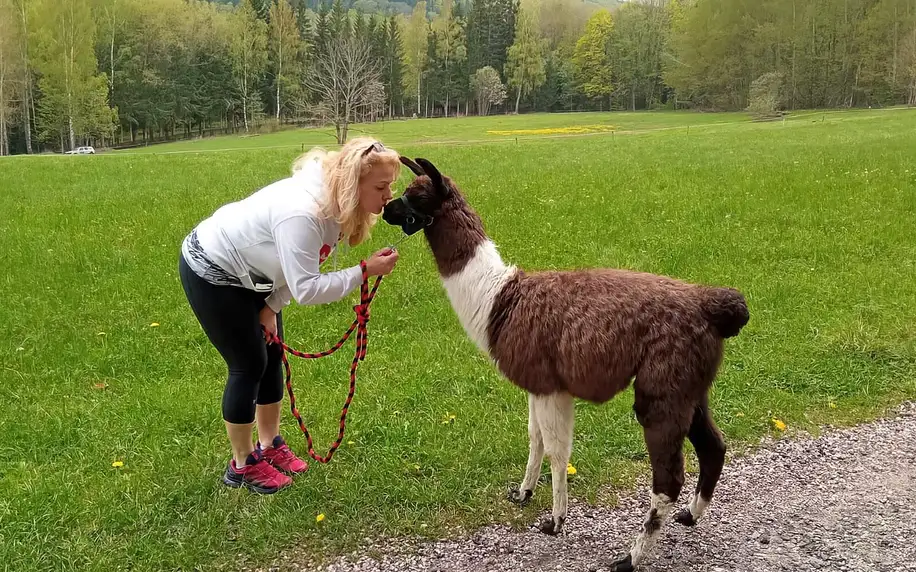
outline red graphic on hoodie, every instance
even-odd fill
[[[331,251],[331,247],[327,244],[323,244],[319,252],[319,264],[324,263]]]

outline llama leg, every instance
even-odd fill
[[[572,395],[564,392],[536,398],[537,419],[543,440],[546,454],[550,459],[553,500],[551,517],[541,522],[539,528],[542,532],[553,535],[560,533],[567,517],[568,500],[567,481],[567,468],[572,448],[574,420],[574,404]]]
[[[676,514],[675,520],[686,526],[694,526],[702,516],[710,502],[724,465],[726,447],[720,432],[711,417],[708,408],[707,398],[704,398],[696,408],[688,436],[695,449],[700,466],[700,470],[697,485],[688,507],[683,509]]]
[[[681,414],[676,403],[652,404],[650,399],[642,397],[637,389],[637,416],[644,429],[644,435],[650,458],[653,474],[652,493],[650,507],[642,527],[629,553],[612,563],[611,568],[612,572],[631,572],[650,554],[659,535],[664,522],[679,496],[684,480],[684,472],[682,446],[690,423],[690,410]],[[640,401],[650,403],[648,412],[641,415],[640,408]]]
[[[528,427],[529,443],[529,455],[525,475],[520,487],[509,491],[509,500],[525,507],[531,497],[539,476],[544,454],[544,446],[540,428],[537,419],[537,409],[535,405],[535,396],[529,393],[528,399],[529,409]]]

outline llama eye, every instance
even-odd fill
[[[406,220],[406,223],[409,224],[414,224],[415,222],[415,218],[411,216],[408,216]]]

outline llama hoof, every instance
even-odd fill
[[[530,500],[533,494],[533,490],[527,490],[521,491],[516,488],[512,488],[508,493],[508,500],[522,507],[526,506]]]
[[[541,533],[552,535],[556,535],[560,533],[565,522],[565,518],[561,517],[554,519],[552,516],[542,520],[538,527]]]
[[[682,509],[675,515],[674,520],[680,524],[689,527],[694,527],[697,523],[689,509],[685,508]]]
[[[611,572],[634,572],[631,555],[629,553],[619,558],[610,565]]]

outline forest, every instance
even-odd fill
[[[83,144],[120,147],[224,133],[263,132],[290,126],[334,126],[342,142],[350,123],[404,118],[566,111],[688,109],[708,111],[742,110],[765,115],[800,109],[916,105],[916,0],[638,0],[598,3],[579,0],[429,0],[390,2],[383,0],[250,0],[210,2],[203,0],[0,0],[0,154],[62,152]]]

